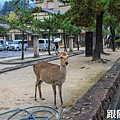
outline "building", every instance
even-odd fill
[[[60,2],[57,1],[59,0],[44,0],[42,3],[38,2],[35,3],[35,6],[42,7],[42,9],[40,13],[33,13],[36,14],[38,19],[43,20],[45,16],[46,17],[49,17],[48,13],[52,13],[50,14],[57,13],[59,10],[61,14],[65,13],[70,7],[69,3],[64,4]],[[20,34],[22,34],[20,30],[18,30],[14,29],[14,30],[9,31],[7,36],[6,39],[9,40],[19,39],[23,38],[21,37],[22,35]],[[27,30],[26,29],[25,35],[25,39],[27,39],[29,44],[29,46],[33,46],[33,41],[34,39],[31,31]],[[67,40],[68,38],[68,36],[64,36],[63,31],[59,31],[55,34],[52,34],[50,37],[50,39],[55,39],[53,38],[60,37],[62,39],[66,38],[67,45],[69,41]],[[38,37],[42,38],[48,38],[48,32],[44,32],[43,34]],[[61,44],[64,45],[64,43],[65,42],[61,41]],[[83,40],[84,38],[82,37],[83,42],[85,40]],[[80,37],[77,38],[80,39]]]

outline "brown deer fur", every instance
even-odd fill
[[[54,105],[56,108],[56,86],[58,86],[61,103],[61,106],[64,107],[63,105],[62,94],[62,84],[65,82],[67,70],[66,72],[66,66],[68,63],[68,56],[66,52],[62,52],[59,54],[60,58],[60,66],[56,64],[53,64],[45,62],[40,62],[34,65],[34,72],[36,76],[35,92],[35,100],[38,100],[36,99],[37,87],[38,87],[40,99],[43,100],[45,99],[42,97],[41,86],[42,82],[44,82],[48,84],[51,84],[53,89],[54,95]]]

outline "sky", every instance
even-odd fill
[[[13,1],[11,0],[0,0],[0,4],[3,5],[5,1]]]
[[[11,1],[9,0],[0,0],[0,4],[3,5],[5,1]]]
[[[9,1],[11,0],[0,0],[0,9],[1,9],[4,3],[4,2]]]
[[[11,0],[0,0],[0,9],[1,9],[4,3],[4,2],[9,1],[13,1]],[[33,5],[32,5],[33,7],[35,6]],[[31,3],[31,2],[30,1],[30,3]]]

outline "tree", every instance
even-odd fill
[[[49,14],[49,17],[45,18],[44,19],[43,23],[44,27],[43,28],[44,30],[48,30],[48,54],[50,55],[51,54],[50,51],[50,34],[52,33],[56,33],[58,31],[59,25],[56,20],[57,20],[56,15],[54,14]]]
[[[15,19],[16,21],[18,18],[18,17],[15,13],[14,11],[11,11],[9,15],[8,20],[11,21]]]
[[[6,36],[7,34],[7,29],[0,25],[0,36]]]
[[[112,50],[115,51],[115,30],[118,25],[118,21],[116,17],[115,16],[110,14],[107,12],[106,11],[104,18],[104,25],[109,26],[110,26],[111,38],[112,46]]]
[[[114,0],[110,0],[108,8],[108,13],[109,13],[108,17],[109,21],[108,24],[109,24],[112,37],[112,39],[111,39],[113,51],[115,51],[115,30],[117,27],[118,25],[119,27],[120,21],[120,1]]]
[[[25,31],[29,28],[28,26],[30,23],[32,27],[33,21],[35,17],[32,13],[32,9],[26,10],[23,5],[22,7],[17,6],[17,8],[15,12],[16,15],[15,16],[12,12],[7,20],[6,17],[4,20],[10,25],[10,29],[19,29],[22,33],[22,53],[21,60],[24,60],[24,35]],[[14,3],[13,6],[17,4],[15,3]],[[17,2],[19,2],[18,0]]]
[[[120,1],[116,0],[110,0],[109,3],[108,12],[114,15],[115,15],[118,20],[119,23],[120,21]]]
[[[57,18],[55,14],[48,13],[49,15],[49,17],[45,17],[43,21],[42,21],[38,19],[34,22],[34,26],[33,31],[36,33],[40,34],[46,31],[48,32],[48,54],[51,55],[50,50],[50,34],[56,33],[58,31],[59,25],[57,21]]]
[[[62,30],[64,35],[63,39],[64,41],[64,51],[68,50],[66,48],[66,42],[65,35],[77,35],[81,32],[81,28],[76,26],[71,23],[71,20],[70,20],[66,18],[64,18],[64,14],[63,16],[59,11],[58,14],[53,15],[55,16],[55,22],[56,20],[55,24],[56,28]],[[77,42],[78,44],[78,41]],[[78,48],[79,50],[79,47]]]
[[[67,15],[72,22],[74,24],[77,26],[86,27],[91,27],[95,20],[96,22],[96,44],[94,52],[92,58],[92,60],[101,60],[101,55],[100,57],[103,42],[102,41],[102,29],[103,15],[107,7],[109,1],[107,0],[80,0],[82,1],[76,0],[77,1],[69,0],[60,0],[58,1],[65,2],[70,2],[71,8],[66,13],[66,17]],[[68,16],[73,16],[71,17]]]

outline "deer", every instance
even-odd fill
[[[45,100],[42,96],[41,88],[41,84],[44,82],[48,84],[51,84],[52,86],[53,91],[54,95],[54,104],[55,108],[57,108],[56,103],[56,86],[58,86],[59,94],[62,108],[66,107],[63,105],[62,92],[62,86],[65,81],[67,72],[67,67],[66,67],[68,64],[68,56],[66,52],[61,52],[59,53],[60,65],[50,63],[46,62],[40,62],[36,63],[33,67],[34,72],[36,76],[35,89],[35,100],[38,100],[36,99],[37,93],[37,86],[39,91],[39,96],[41,100]]]

